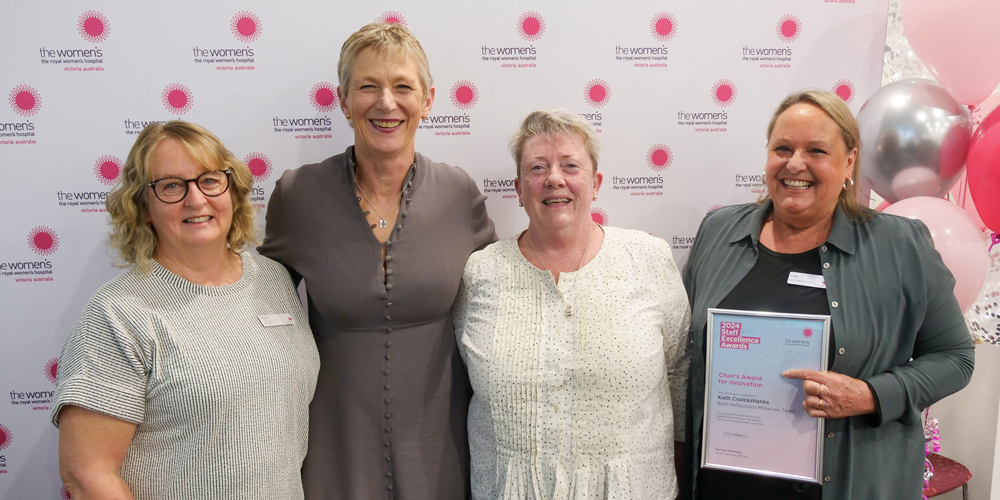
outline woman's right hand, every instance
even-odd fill
[[[75,500],[110,500],[135,500],[133,495],[119,473],[136,430],[136,424],[76,406],[68,405],[59,411],[59,466],[61,478],[71,497]]]

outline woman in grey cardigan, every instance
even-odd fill
[[[769,125],[765,179],[769,197],[760,203],[726,207],[712,212],[703,220],[683,275],[692,307],[692,356],[688,403],[688,463],[698,499],[777,498],[844,500],[878,498],[918,498],[921,492],[924,450],[921,410],[967,385],[973,371],[973,346],[953,292],[954,279],[933,247],[927,228],[918,221],[873,212],[859,206],[854,188],[859,172],[860,141],[857,123],[842,100],[830,92],[810,91],[788,96],[777,109]],[[732,472],[699,468],[705,383],[705,333],[707,308],[831,315],[830,371],[788,370],[783,375],[804,389],[803,407],[811,418],[826,418],[821,485]]]

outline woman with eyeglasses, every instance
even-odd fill
[[[121,180],[106,200],[113,230],[108,241],[128,270],[99,289],[88,303],[63,347],[52,419],[59,428],[59,461],[61,477],[73,499],[238,499],[302,499],[301,467],[307,445],[308,407],[314,392],[319,365],[316,346],[287,270],[272,260],[244,251],[255,242],[254,210],[248,198],[253,175],[213,134],[195,124],[175,121],[150,125],[140,133],[122,169]]]

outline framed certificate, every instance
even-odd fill
[[[805,396],[801,380],[783,378],[781,372],[790,369],[826,370],[829,344],[829,316],[708,309],[708,335],[706,351],[706,380],[701,465],[705,468],[719,469],[784,478],[806,482],[821,483],[823,447],[824,419],[809,416],[801,405]]]

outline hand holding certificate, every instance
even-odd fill
[[[864,381],[833,372],[823,372],[801,369],[792,369],[782,373],[783,377],[803,380],[802,385],[806,396],[803,402],[803,407],[810,416],[821,418],[841,418],[872,413],[876,410],[874,398],[869,387]]]
[[[822,464],[822,440],[824,420],[806,412],[803,402],[822,407],[820,400],[832,404],[834,400],[818,398],[819,393],[832,398],[831,385],[841,381],[834,378],[815,380],[818,376],[835,375],[825,373],[829,335],[829,316],[823,316],[708,309],[708,328],[705,416],[701,466],[820,483]],[[783,371],[793,372],[808,379],[809,392],[797,380],[784,378]]]

